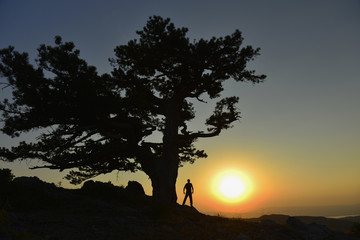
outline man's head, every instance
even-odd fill
[[[190,179],[188,179],[187,182],[190,183]]]

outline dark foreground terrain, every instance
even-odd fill
[[[246,240],[269,239],[280,240],[284,239],[305,240],[317,239],[336,240],[350,240],[359,239],[360,233],[359,225],[356,221],[346,220],[336,223],[329,219],[332,225],[327,225],[325,218],[320,218],[322,222],[312,221],[303,217],[292,217],[281,215],[270,215],[255,219],[233,219],[204,215],[193,208],[180,206],[168,207],[162,207],[152,202],[151,198],[145,195],[141,185],[136,182],[130,182],[126,188],[117,187],[109,183],[87,181],[81,189],[73,190],[59,188],[52,184],[45,183],[36,178],[21,177],[12,181],[5,195],[1,196],[2,205],[0,211],[0,239],[42,239],[46,240],[87,239],[207,239],[225,240],[230,239]]]

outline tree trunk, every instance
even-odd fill
[[[176,187],[176,182],[178,174],[178,165],[179,160],[178,151],[178,138],[179,116],[179,105],[177,99],[172,99],[167,105],[166,113],[165,118],[165,126],[163,140],[163,154],[161,158],[155,161],[155,176],[151,177],[153,189],[153,197],[158,201],[165,204],[175,204],[177,200]]]
[[[163,159],[161,158],[158,159],[149,157],[151,158],[143,159],[141,162],[142,169],[149,177],[151,179],[153,190],[152,197],[158,202],[162,204],[171,205],[176,203],[177,199],[176,190],[175,186],[178,172],[177,165],[169,166],[170,165],[165,165]]]
[[[175,204],[177,200],[176,187],[176,182],[178,174],[179,159],[178,152],[178,137],[179,115],[178,104],[174,104],[175,101],[171,101],[167,106],[165,125],[163,140],[163,151],[161,157],[157,157],[152,154],[150,148],[145,147],[138,151],[139,153],[138,159],[144,172],[148,175],[152,182],[153,192],[153,198],[161,204],[171,205]]]
[[[162,204],[171,205],[176,203],[177,199],[176,188],[175,188],[178,170],[176,165],[176,168],[163,164],[163,161],[155,161],[157,162],[155,168],[156,168],[156,172],[150,177],[152,182],[153,192],[153,197],[154,199]]]

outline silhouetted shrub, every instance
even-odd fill
[[[104,183],[106,182],[102,182],[90,180],[85,182],[81,189],[82,192],[90,196],[96,197],[99,198],[117,198],[124,194],[123,193],[124,188],[121,186],[122,187],[115,186],[110,182]]]
[[[9,184],[14,178],[15,177],[12,173],[10,169],[0,169],[0,186],[4,186]]]

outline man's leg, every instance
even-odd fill
[[[186,200],[188,196],[188,193],[186,193],[184,198],[182,206],[183,205],[185,205]]]
[[[192,194],[191,193],[189,194],[190,202],[191,207],[193,207],[193,203]]]

